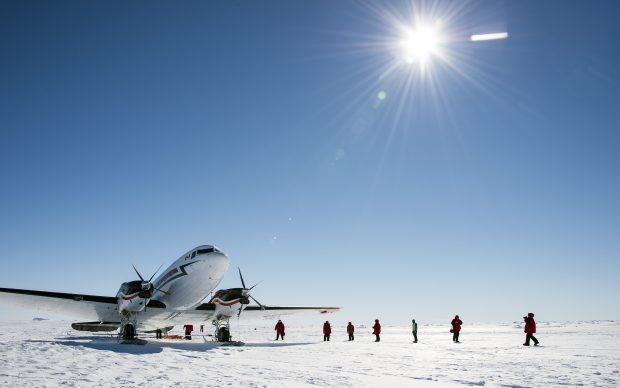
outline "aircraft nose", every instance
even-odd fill
[[[229,259],[225,253],[219,252],[215,252],[208,255],[208,257],[206,261],[210,268],[212,272],[215,276],[223,276],[227,270],[229,265]]]
[[[228,263],[229,259],[227,255],[221,252],[215,252],[209,255],[209,256],[213,263],[218,263],[222,264],[223,263]]]

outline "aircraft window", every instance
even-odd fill
[[[210,247],[212,248],[208,248],[202,249],[197,250],[197,254],[199,255],[203,254],[210,253],[214,252],[214,248]]]
[[[197,252],[195,251],[193,252],[192,253],[191,258],[194,258],[196,256]]]

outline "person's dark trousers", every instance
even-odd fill
[[[351,333],[349,335],[349,341],[353,341],[354,339],[354,335],[355,334]]]
[[[379,334],[375,334],[376,338],[375,342],[380,342],[380,335]]]
[[[283,333],[277,333],[277,337],[276,340],[281,339],[282,339],[283,341],[284,337]]]
[[[324,335],[324,341],[330,341],[330,335]]]
[[[417,334],[416,332],[412,332],[414,337],[414,342],[418,343]]]
[[[454,331],[453,336],[453,341],[455,342],[459,342],[459,333],[461,332]]]
[[[533,340],[535,345],[538,345],[539,341],[535,338],[533,334],[529,333],[526,336],[526,340],[524,344],[525,346],[529,346],[530,344],[530,339]]]

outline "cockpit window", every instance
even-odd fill
[[[209,253],[211,253],[215,251],[213,247],[209,247],[209,248],[198,249],[197,252],[198,255]]]
[[[193,251],[191,256],[192,260],[197,254],[197,252],[195,251]],[[199,252],[198,254],[200,254]]]

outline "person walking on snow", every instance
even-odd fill
[[[275,330],[277,334],[276,341],[281,338],[283,341],[284,339],[285,332],[285,327],[281,320],[278,320],[277,324],[275,326]]]
[[[375,319],[375,322],[373,328],[373,333],[376,337],[375,343],[376,342],[380,342],[380,340],[381,326],[378,319]]]
[[[461,326],[463,323],[460,319],[458,315],[456,315],[454,319],[451,322],[452,327],[451,331],[453,334],[453,342],[458,343],[459,343],[459,334],[461,330]]]
[[[417,330],[418,326],[415,320],[416,319],[412,319],[412,332],[414,339],[414,343],[416,343],[418,342],[417,335]]]
[[[330,340],[331,328],[330,323],[327,321],[326,321],[323,326],[324,341],[328,341]]]
[[[536,324],[534,318],[534,313],[528,313],[527,317],[523,317],[525,324],[524,331],[526,334],[526,338],[524,346],[530,346],[530,339],[534,341],[534,346],[538,346],[539,342],[533,334],[536,333]]]
[[[354,327],[350,321],[347,326],[347,331],[349,339],[349,341],[353,341],[354,339]]]

